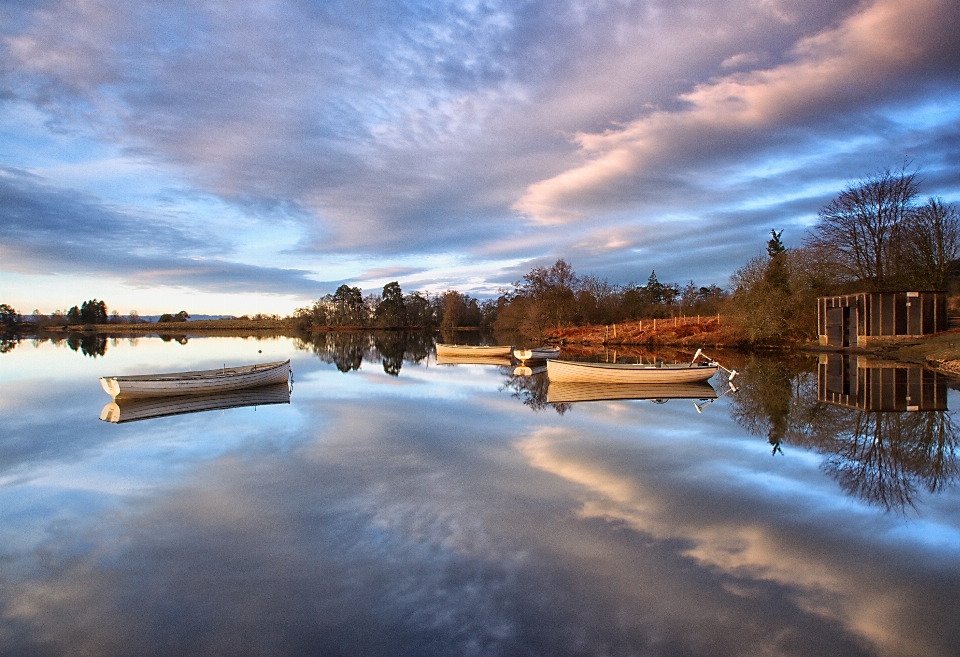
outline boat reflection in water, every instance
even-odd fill
[[[513,372],[514,376],[521,377],[529,377],[544,374],[546,371],[546,366],[545,361],[538,364],[525,364],[515,367]]]
[[[273,385],[230,391],[214,394],[125,399],[119,398],[103,407],[100,416],[101,420],[113,423],[123,423],[177,415],[242,407],[290,403],[290,389],[287,382]]]
[[[513,367],[513,362],[509,356],[494,356],[468,355],[464,356],[452,355],[443,355],[437,354],[436,361],[436,365],[487,365],[505,367]]]
[[[611,400],[641,400],[664,401],[670,399],[690,399],[703,401],[716,399],[718,395],[712,386],[705,382],[666,384],[630,384],[563,382],[550,381],[547,390],[547,403],[564,403]]]

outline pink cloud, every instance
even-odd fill
[[[601,205],[615,188],[656,169],[669,167],[672,159],[692,153],[707,157],[724,143],[745,136],[756,136],[783,126],[800,125],[806,120],[860,105],[863,101],[896,88],[914,69],[936,54],[946,40],[952,40],[951,0],[916,0],[907,4],[899,0],[879,0],[865,5],[837,26],[798,41],[792,51],[793,61],[772,68],[748,73],[734,73],[697,86],[679,97],[682,109],[653,111],[621,127],[598,133],[577,133],[573,140],[585,162],[553,177],[531,184],[512,208],[534,223],[547,225],[570,223],[588,218],[590,210]]]

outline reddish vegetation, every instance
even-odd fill
[[[709,317],[680,317],[676,318],[635,320],[613,325],[601,326],[573,327],[549,330],[546,334],[547,341],[567,345],[595,345],[604,344],[608,346],[631,345],[702,345],[721,346],[725,344],[731,345],[737,340],[728,332],[724,331],[718,316]]]

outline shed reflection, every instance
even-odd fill
[[[937,373],[918,367],[875,360],[860,356],[830,354],[820,356],[818,364],[818,397],[821,401],[866,411],[886,412],[923,411],[947,411],[947,380]]]
[[[869,503],[900,511],[914,505],[920,491],[936,494],[958,479],[958,427],[946,406],[948,380],[938,373],[902,364],[887,364],[850,356],[832,355],[820,358],[811,368],[801,361],[791,362],[754,358],[743,366],[738,394],[732,397],[733,419],[753,433],[767,437],[777,455],[788,445],[812,449],[826,457],[820,467],[849,494]]]

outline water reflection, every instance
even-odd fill
[[[525,371],[532,368],[526,367],[506,367],[501,370],[504,377],[503,389],[512,391],[511,396],[522,401],[524,405],[537,412],[551,408],[561,415],[571,408],[571,404],[562,402],[551,402],[548,398],[549,383],[545,371],[529,374]]]
[[[104,406],[100,415],[101,420],[113,423],[123,423],[185,414],[252,406],[259,406],[290,403],[290,390],[287,383],[202,395],[187,395],[170,397],[125,399],[117,398]]]
[[[364,361],[373,363],[381,362],[385,373],[392,376],[398,376],[404,363],[423,363],[432,351],[434,342],[432,336],[419,332],[406,332],[385,331],[372,333],[360,332],[326,332],[300,336],[294,342],[297,349],[313,353],[324,362],[334,364],[340,372],[359,371]]]
[[[73,351],[80,351],[83,355],[95,358],[106,354],[108,337],[100,334],[86,333],[70,333],[66,339],[67,346]]]
[[[742,369],[739,391],[732,401],[734,419],[753,434],[766,436],[775,455],[787,444],[812,449],[826,457],[820,467],[850,495],[886,509],[900,511],[913,506],[919,491],[937,493],[958,479],[958,427],[946,408],[947,379],[935,372],[899,365],[880,364],[833,354],[816,362],[802,360],[780,361],[752,357]]]
[[[936,372],[917,367],[908,367],[901,364],[874,360],[866,357],[837,354],[821,355],[818,362],[818,399],[829,403],[867,411],[947,411],[947,380]]]
[[[510,397],[519,387],[549,407],[546,376],[518,376],[513,367],[409,367],[400,375],[347,376],[313,355],[313,346],[288,340],[252,345],[237,339],[197,339],[179,348],[145,336],[136,348],[122,340],[97,361],[43,345],[4,357],[0,388],[0,655],[478,655],[648,655],[652,657],[750,655],[837,656],[955,655],[960,633],[955,620],[960,581],[960,491],[946,490],[950,471],[934,462],[949,451],[949,428],[906,426],[939,411],[881,413],[882,419],[900,418],[876,437],[919,452],[897,456],[914,477],[942,476],[937,497],[917,493],[917,516],[908,518],[850,500],[818,467],[851,443],[851,418],[877,415],[819,400],[817,360],[743,359],[743,390],[722,398],[701,416],[686,403],[578,402],[576,414],[532,413]],[[181,416],[109,427],[92,416],[105,400],[95,377],[110,371],[154,371],[209,368],[211,362],[243,362],[262,347],[265,361],[292,357],[301,382],[290,405]],[[370,360],[410,363],[409,342],[391,352],[371,336],[362,351]],[[726,416],[728,408],[768,439],[780,437],[785,457],[770,458],[758,440]],[[930,434],[930,444],[892,436],[893,431]]]
[[[439,365],[477,365],[499,367],[513,367],[513,360],[507,356],[474,356],[438,355],[435,362]]]
[[[568,382],[549,382],[547,392],[547,400],[551,403],[565,403],[594,401],[637,400],[664,401],[670,399],[687,399],[705,401],[717,398],[717,393],[711,385],[705,382],[672,384],[615,384]]]

